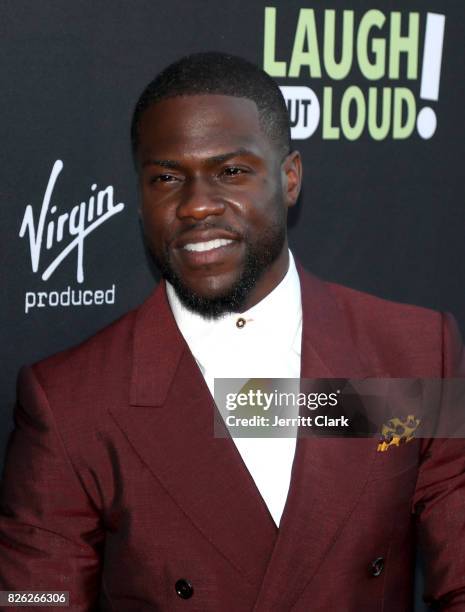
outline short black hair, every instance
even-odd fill
[[[147,85],[136,104],[131,123],[131,142],[134,161],[136,163],[139,138],[139,126],[141,117],[145,110],[157,102],[171,97],[192,95],[217,94],[246,98],[255,102],[258,109],[260,125],[264,133],[273,141],[284,156],[290,151],[290,123],[286,103],[276,82],[265,72],[252,63],[240,57],[219,52],[202,52],[188,55],[169,65]]]

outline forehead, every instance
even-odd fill
[[[210,95],[200,95],[178,96],[160,101],[148,108],[142,115],[139,126],[139,155],[142,160],[147,156],[160,155],[167,157],[190,156],[197,157],[212,156],[241,148],[247,148],[264,157],[268,155],[273,147],[269,139],[263,132],[260,125],[258,109],[255,103],[249,99],[230,96]]]

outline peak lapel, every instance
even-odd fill
[[[277,541],[254,610],[258,612],[279,612],[291,610],[310,581],[346,523],[362,492],[368,478],[375,455],[376,443],[373,439],[331,439],[298,437],[288,497],[281,521]],[[383,374],[368,369],[357,352],[356,342],[351,338],[349,326],[344,313],[329,292],[324,283],[306,272],[298,265],[302,291],[303,326],[302,333],[301,378],[346,378],[359,379]]]
[[[162,283],[139,311],[135,327],[132,381],[130,395],[132,405],[112,408],[111,413],[137,453],[173,499],[203,535],[258,590],[274,546],[277,529],[260,495],[231,438],[215,438],[213,433],[215,413],[222,420],[196,363],[176,325]]]

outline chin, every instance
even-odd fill
[[[227,314],[234,312],[239,312],[249,296],[249,288],[242,285],[239,278],[236,282],[230,283],[216,283],[212,286],[211,284],[191,285],[187,286],[179,279],[173,277],[169,279],[173,286],[179,299],[186,308],[208,319],[215,319]]]
[[[228,295],[232,292],[239,281],[240,277],[237,273],[233,275],[210,276],[195,283],[190,283],[181,279],[182,284],[195,295],[202,299],[216,299]]]

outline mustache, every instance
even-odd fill
[[[200,222],[196,222],[185,226],[177,232],[171,239],[171,243],[175,242],[187,233],[192,232],[193,230],[197,231],[210,230],[222,230],[231,234],[237,237],[237,239],[244,239],[244,235],[236,229],[231,226],[232,225],[222,223]]]

